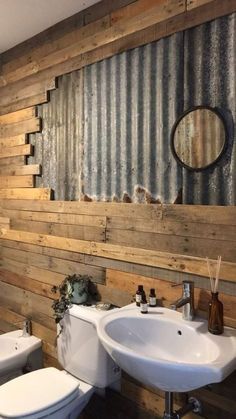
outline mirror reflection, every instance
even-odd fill
[[[224,122],[220,114],[211,108],[205,107],[197,107],[184,113],[174,125],[172,133],[172,149],[177,161],[187,168],[198,170],[204,169],[214,163],[221,155],[224,149],[226,142],[226,131]]]

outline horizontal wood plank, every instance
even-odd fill
[[[0,189],[0,199],[9,199],[13,200],[14,199],[18,200],[22,199],[27,200],[33,199],[40,200],[50,200],[51,194],[51,190],[47,188],[29,188],[31,189],[25,188],[14,188],[10,189]]]
[[[160,234],[156,233],[131,231],[115,229],[107,229],[106,236],[106,242],[108,243],[137,248],[150,249],[161,251],[163,252],[178,253],[185,255],[191,255],[204,258],[206,256],[213,259],[218,255],[222,256],[223,260],[234,262],[236,259],[236,250],[235,241],[226,241],[210,239],[206,238],[185,236],[183,231],[182,235],[168,234]],[[200,226],[199,228],[199,234],[200,232]]]
[[[33,176],[29,175],[21,176],[1,176],[0,174],[0,188],[32,188],[34,185],[34,180]]]
[[[70,214],[47,212],[26,211],[16,210],[12,210],[2,209],[1,213],[13,219],[20,219],[24,220],[41,222],[48,223],[53,223],[73,225],[82,226],[98,227],[103,228],[101,227],[106,227],[106,217],[104,216],[79,215],[74,214]]]
[[[4,159],[5,158],[18,156],[25,155],[23,156],[32,155],[33,153],[33,146],[30,144],[26,144],[24,145],[20,145],[18,146],[5,148],[0,151],[0,159]]]
[[[207,264],[205,259],[196,257],[150,250],[113,245],[104,243],[93,242],[89,242],[81,240],[69,239],[66,240],[60,237],[58,237],[14,230],[7,230],[1,229],[0,236],[3,239],[25,242],[26,243],[55,248],[63,250],[87,254],[90,255],[99,256],[110,259],[121,260],[133,263],[142,264],[150,266],[159,267],[166,269],[195,274],[202,276],[208,276]],[[236,281],[235,271],[236,267],[235,263],[223,262],[221,266],[220,277],[222,279],[234,282]]]
[[[26,157],[22,155],[23,156],[9,157],[0,159],[0,170],[5,170],[5,168],[8,168],[12,166],[19,166],[19,167],[26,164]]]
[[[48,101],[48,93],[47,91],[42,93],[34,95],[29,96],[29,97],[17,100],[16,101],[0,107],[0,115],[5,115],[9,113],[11,113],[15,111],[24,109],[32,106],[41,104],[49,102]]]
[[[20,166],[14,165],[4,167],[0,167],[0,176],[6,175],[9,176],[19,176],[36,175],[40,175],[41,173],[41,165],[37,164],[33,164],[31,165],[24,165]]]
[[[15,124],[0,125],[0,138],[2,137],[15,136],[22,133],[26,134],[28,133],[39,132],[41,129],[41,119],[39,118],[34,118],[27,120],[14,123]]]
[[[16,123],[17,122],[26,120],[31,119],[36,117],[36,109],[35,107],[31,107],[29,108],[28,108],[18,111],[5,115],[0,116],[0,125]]]
[[[16,136],[10,137],[0,138],[0,148],[1,152],[4,148],[7,148],[22,145],[26,144],[27,140],[26,136],[25,134],[21,134]]]

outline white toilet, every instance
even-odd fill
[[[104,311],[100,311],[93,307],[78,306],[73,305],[61,323],[62,329],[58,339],[58,359],[65,370],[61,371],[55,368],[51,367],[34,371],[12,380],[0,387],[0,419],[12,418],[17,419],[37,419],[41,418],[60,419],[76,419],[88,402],[96,388],[104,388],[119,381],[120,377],[120,372],[118,367],[106,352],[100,343],[97,334],[96,325],[100,317],[104,315]]]

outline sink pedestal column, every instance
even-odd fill
[[[197,399],[193,398],[194,397],[189,398],[188,403],[184,406],[176,411],[173,410],[173,393],[171,392],[165,392],[165,410],[164,414],[163,419],[180,419],[184,416],[189,412],[192,411],[195,413],[201,413],[201,404]]]

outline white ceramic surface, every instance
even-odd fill
[[[183,392],[192,390],[214,382],[220,382],[236,368],[236,330],[226,327],[223,335],[218,336],[210,334],[207,329],[207,321],[200,319],[192,321],[183,321],[181,313],[163,307],[149,308],[149,314],[141,314],[136,305],[132,304],[109,313],[100,319],[97,328],[99,337],[105,348],[117,364],[130,375],[145,384],[167,391]]]
[[[11,332],[0,335],[0,375],[3,375],[14,370],[19,369],[25,366],[28,358],[29,354],[41,346],[41,340],[34,336],[24,337],[22,335],[22,330],[17,330]]]

